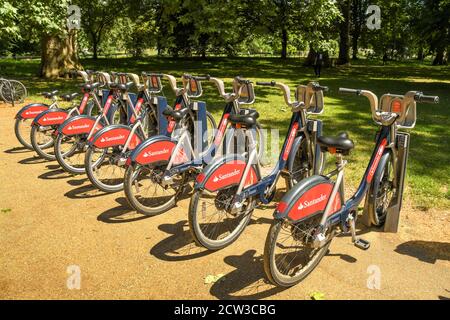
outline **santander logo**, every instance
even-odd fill
[[[43,112],[43,110],[39,110],[35,111],[29,111],[25,112],[25,115],[28,115],[39,114]]]
[[[310,207],[310,206],[315,205],[324,201],[327,199],[327,195],[323,194],[321,194],[318,198],[311,200],[310,201],[306,200],[299,204],[298,209],[299,210],[301,210]]]
[[[169,153],[169,149],[166,148],[162,150],[158,150],[153,152],[145,152],[143,155],[144,158],[150,157],[158,155],[166,154]]]
[[[44,123],[45,122],[50,121],[57,121],[62,120],[65,118],[61,116],[58,117],[47,117],[43,118]]]
[[[100,141],[101,142],[107,142],[120,140],[126,137],[123,135],[117,135],[119,136],[107,137],[102,137]]]
[[[294,139],[296,135],[298,127],[298,123],[295,123],[292,128],[291,132],[290,132],[287,144],[286,143],[286,148],[283,155],[283,160],[287,160],[288,157],[294,141]]]
[[[213,178],[213,182],[217,182],[225,179],[233,177],[239,174],[240,172],[240,170],[236,169],[235,168],[232,172],[224,174],[220,174],[218,175]]]
[[[386,139],[383,139],[378,150],[373,163],[369,171],[367,178],[367,182],[371,182],[375,172],[378,166],[378,164],[384,151],[387,141]]]
[[[84,124],[82,125],[72,125],[68,127],[68,130],[72,130],[83,129],[89,128],[91,126],[88,124]]]

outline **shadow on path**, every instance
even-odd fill
[[[395,251],[400,254],[407,255],[415,257],[421,261],[433,264],[438,260],[446,260],[450,261],[450,243],[442,242],[426,241],[422,241],[419,240],[415,241],[409,241],[398,245]]]
[[[168,261],[180,261],[189,260],[202,257],[215,252],[214,251],[210,251],[202,247],[196,245],[192,237],[188,228],[188,224],[186,220],[183,220],[173,224],[163,224],[157,227],[158,229],[170,235],[169,236],[156,244],[150,249],[150,254],[161,260]]]
[[[113,208],[111,208],[101,213],[97,218],[97,220],[107,223],[124,223],[142,220],[151,217],[143,215],[137,213],[129,206],[125,197],[121,197],[114,200],[120,205]]]
[[[255,256],[256,252],[255,250],[249,250],[241,255],[229,256],[224,258],[225,263],[236,268],[237,269],[225,275],[223,279],[213,284],[210,290],[211,294],[219,299],[261,299],[266,298],[288,289],[274,286],[267,281],[266,278],[263,267],[263,256]]]

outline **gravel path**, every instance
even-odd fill
[[[406,207],[402,215],[402,224],[399,234],[388,234],[375,231],[363,235],[373,246],[366,252],[352,246],[349,237],[339,237],[334,240],[329,253],[314,272],[301,284],[286,290],[281,290],[266,283],[262,263],[262,252],[274,205],[256,210],[252,222],[238,241],[222,251],[210,253],[193,245],[187,226],[187,210],[189,198],[184,199],[171,211],[155,217],[147,217],[131,212],[122,192],[106,195],[91,188],[85,176],[71,176],[59,170],[55,162],[45,162],[35,157],[33,152],[20,149],[13,132],[13,118],[17,108],[0,108],[0,126],[1,130],[0,151],[0,244],[0,298],[7,299],[231,299],[239,298],[308,299],[314,291],[323,293],[326,299],[437,299],[450,298],[450,257],[449,212],[426,212],[414,211]],[[81,289],[68,290],[67,283],[73,265],[81,271]],[[367,282],[373,271],[380,273],[379,288],[368,288]],[[214,284],[205,284],[205,276],[223,274],[226,278]]]

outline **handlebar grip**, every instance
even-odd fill
[[[267,82],[262,82],[258,81],[257,83],[256,81],[256,85],[267,86],[275,86],[276,84],[276,82],[275,81]]]
[[[243,79],[239,76],[238,76],[234,78],[236,79],[235,80],[239,82],[239,84],[248,84],[252,82],[249,80]]]
[[[161,78],[165,75],[158,73],[144,72],[140,73],[144,76],[151,76],[149,77],[154,76],[160,78]]]
[[[210,78],[210,76],[208,75],[204,75],[206,76],[196,76],[192,77],[193,79],[201,81],[204,80],[208,81]]]
[[[360,95],[362,90],[360,89],[341,88],[339,88],[339,93],[342,94],[353,94]]]
[[[415,101],[425,103],[435,103],[435,104],[439,103],[439,97],[437,96],[428,96],[421,94],[419,94],[415,96]]]
[[[326,92],[330,89],[326,86],[316,85],[313,87],[315,91],[322,91]]]

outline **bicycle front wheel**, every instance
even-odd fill
[[[132,165],[128,167],[125,173],[124,184],[124,189],[126,197],[130,205],[138,212],[142,214],[152,216],[166,211],[175,206],[177,197],[183,189],[185,182],[185,175],[177,175],[170,184],[164,185],[162,179],[167,163],[152,166]]]
[[[85,172],[84,162],[85,154],[86,139],[87,135],[86,134],[70,136],[67,136],[60,132],[55,140],[54,147],[54,152],[56,159],[62,168],[67,172],[74,174],[80,174]]]
[[[14,101],[16,103],[20,103],[24,102],[24,101],[27,96],[27,90],[25,86],[19,81],[15,80],[10,80],[7,82],[3,82],[0,88],[1,94],[1,95],[6,102],[11,103]]]
[[[33,146],[32,146],[30,138],[31,130],[31,125],[33,121],[33,119],[21,119],[17,118],[15,121],[14,130],[16,137],[18,140],[26,149],[33,150]]]
[[[38,125],[33,125],[30,132],[30,138],[33,149],[37,152],[39,156],[45,159],[50,161],[55,160],[54,147],[53,149],[54,140],[53,133],[55,129],[51,127],[45,127],[43,128]]]
[[[84,165],[86,170],[86,174],[93,185],[102,191],[110,193],[119,191],[123,189],[123,181],[125,172],[125,168],[117,163],[121,153],[116,147],[102,148],[97,148],[93,146],[89,146],[86,151],[85,156],[85,161]]]
[[[246,199],[239,211],[232,213],[230,209],[233,199],[238,187],[234,186],[229,188],[220,190],[215,192],[209,192],[206,190],[199,190],[192,196],[188,213],[190,231],[196,243],[210,250],[219,250],[229,245],[238,238],[245,228],[250,220],[256,202],[251,198]]]

